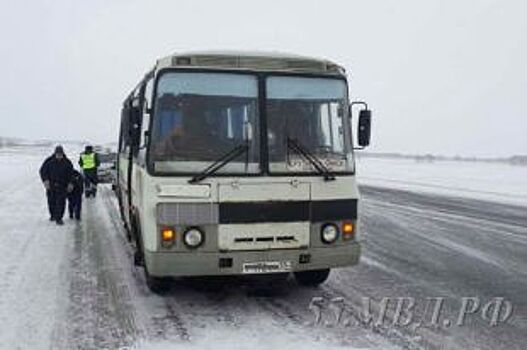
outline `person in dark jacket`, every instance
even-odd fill
[[[63,217],[65,209],[66,199],[67,192],[72,190],[72,184],[70,183],[73,172],[73,166],[71,162],[65,155],[63,147],[59,145],[55,149],[54,154],[47,158],[42,165],[40,169],[40,176],[46,190],[50,220],[55,221],[57,225],[63,225]]]
[[[77,170],[73,170],[72,179],[71,177],[72,190],[68,194],[68,210],[70,219],[74,218],[79,221],[81,220],[82,200],[84,189],[84,180],[82,175]]]
[[[99,167],[100,163],[97,153],[95,153],[91,145],[87,145],[84,152],[80,154],[79,163],[84,175],[85,185],[86,197],[92,196],[95,197],[98,182],[97,169]]]

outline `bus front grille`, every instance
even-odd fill
[[[309,243],[309,223],[305,222],[297,222],[295,223],[271,223],[242,225],[238,224],[226,225],[220,225],[218,235],[218,244],[220,250],[228,250],[232,251],[241,250],[259,250],[282,249],[291,249],[308,247]]]

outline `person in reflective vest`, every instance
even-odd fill
[[[100,165],[98,155],[93,151],[93,147],[89,145],[85,147],[85,151],[80,155],[79,164],[83,172],[84,176],[85,186],[85,196],[88,197],[92,196],[95,197],[96,193],[98,180],[97,173],[97,169]]]

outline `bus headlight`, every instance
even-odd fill
[[[334,243],[338,237],[339,232],[337,226],[333,224],[326,224],[322,226],[321,233],[321,239],[324,243],[329,244]]]
[[[197,228],[189,228],[184,234],[184,235],[183,239],[186,246],[190,248],[196,248],[200,246],[203,243],[204,239],[204,234]]]

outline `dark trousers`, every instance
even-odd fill
[[[62,220],[64,214],[66,201],[66,189],[59,186],[51,186],[53,187],[49,190],[47,192],[48,210],[49,208],[50,217],[54,220]]]
[[[74,218],[79,220],[81,218],[82,202],[82,193],[78,194],[79,193],[68,194],[68,210],[70,218]]]
[[[97,169],[95,168],[93,169],[86,169],[83,171],[84,173],[85,190],[87,190],[91,188],[96,191],[97,182],[98,184]]]

